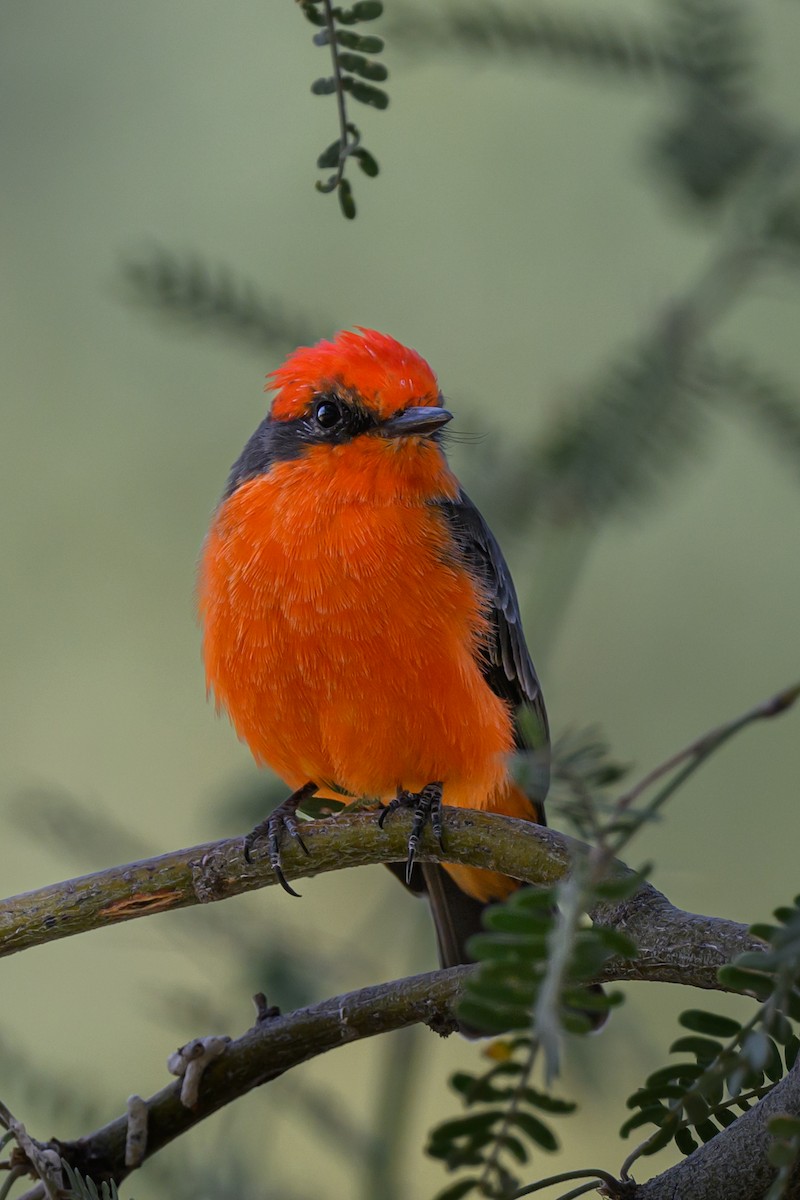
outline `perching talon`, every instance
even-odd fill
[[[298,842],[304,853],[309,856],[309,851],[299,832],[296,816],[299,807],[317,791],[317,784],[309,782],[297,790],[273,810],[271,814],[254,828],[245,838],[243,851],[245,859],[248,863],[252,861],[251,851],[255,843],[263,839],[267,840],[270,864],[282,888],[290,895],[299,898],[299,895],[288,883],[282,869],[280,849],[281,836],[285,833]]]
[[[386,817],[401,808],[411,808],[414,813],[411,832],[408,842],[408,855],[406,865],[406,884],[410,883],[412,870],[421,835],[427,821],[430,821],[433,834],[440,848],[443,848],[442,811],[443,784],[438,781],[427,784],[418,794],[400,789],[395,797],[381,812],[378,819],[379,826],[383,828]]]

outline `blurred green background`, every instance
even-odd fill
[[[232,731],[206,701],[192,591],[197,553],[229,466],[265,410],[262,380],[291,346],[295,326],[314,339],[359,322],[389,332],[431,360],[464,438],[451,447],[455,468],[502,538],[523,599],[527,632],[556,732],[600,723],[619,758],[648,768],[698,734],[765,697],[798,675],[800,439],[788,405],[783,438],[720,399],[677,406],[679,435],[660,484],[607,511],[535,521],[536,455],[566,413],[580,408],[709,268],[769,187],[799,190],[790,165],[776,179],[748,158],[709,200],[670,171],[670,133],[697,131],[686,92],[669,73],[614,69],[539,46],[483,45],[385,27],[391,108],[353,112],[383,170],[376,181],[354,178],[358,220],[344,222],[335,199],[315,193],[315,156],[337,135],[333,99],[311,97],[309,83],[329,66],[295,4],[5,2],[0,17],[0,135],[2,142],[3,511],[0,646],[5,700],[1,725],[4,895],[135,857],[245,831],[250,821],[238,801],[265,786]],[[435,965],[427,913],[378,868],[303,883],[300,903],[275,890],[43,947],[3,962],[0,1096],[37,1136],[75,1137],[120,1113],[130,1092],[146,1095],[165,1084],[167,1053],[195,1035],[245,1029],[255,989],[286,1007]],[[123,1186],[124,1197],[430,1197],[445,1177],[423,1153],[425,1128],[458,1109],[445,1084],[449,1069],[475,1066],[481,1048],[421,1030],[344,1049],[291,1074],[206,1123]],[[744,920],[760,919],[798,890],[796,829],[797,717],[748,731],[690,783],[636,849],[657,862],[654,880],[678,906]],[[615,1140],[626,1094],[664,1058],[675,1012],[695,1000],[675,989],[635,986],[603,1036],[571,1051],[562,1093],[581,1100],[581,1113],[560,1123],[564,1153],[535,1172],[593,1164],[615,1171],[624,1155]],[[756,270],[712,323],[714,352],[756,360],[791,396],[799,394],[798,283],[787,248],[778,269]],[[754,67],[740,87],[757,133],[797,135],[800,5],[783,2],[710,6],[741,14]],[[196,303],[151,304],[167,258],[176,276],[203,262],[209,289],[254,285],[276,336],[240,329]],[[605,4],[608,25],[673,32],[691,3]],[[639,452],[618,438],[622,463]],[[696,152],[704,165],[720,138]]]

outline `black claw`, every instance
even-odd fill
[[[283,890],[291,896],[297,898],[301,898],[301,894],[295,891],[288,882],[284,874],[280,865],[273,863],[272,867],[278,881]]]
[[[316,792],[316,784],[308,783],[291,795],[271,813],[269,817],[254,828],[244,839],[244,858],[248,863],[252,861],[252,850],[255,842],[266,839],[270,864],[281,887],[289,894],[297,898],[301,897],[287,882],[281,863],[280,843],[282,835],[286,833],[299,844],[307,857],[310,853],[299,832],[296,819],[296,812],[302,802]]]
[[[406,883],[410,884],[412,872],[421,835],[427,821],[430,821],[433,835],[441,849],[443,846],[442,811],[442,785],[440,781],[426,785],[418,794],[399,789],[396,796],[381,811],[378,818],[378,824],[382,829],[387,816],[399,808],[411,808],[414,814],[411,833],[408,842],[408,855],[406,865]]]

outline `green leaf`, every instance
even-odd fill
[[[709,1142],[718,1134],[719,1130],[717,1126],[710,1120],[706,1120],[697,1124],[695,1128],[698,1135],[704,1144]]]
[[[507,1133],[497,1138],[497,1144],[508,1150],[519,1163],[524,1163],[528,1161],[529,1155],[522,1141],[509,1133]]]
[[[339,62],[343,69],[375,82],[384,82],[388,77],[388,69],[381,63],[375,62],[366,58],[362,55],[346,51],[339,54]]]
[[[798,1150],[796,1146],[791,1143],[781,1142],[775,1142],[768,1148],[768,1160],[770,1164],[777,1167],[788,1168],[792,1167],[798,1155]]]
[[[706,1065],[717,1057],[723,1050],[722,1044],[711,1039],[700,1037],[687,1036],[677,1039],[669,1048],[669,1053],[676,1053],[687,1052],[693,1054],[701,1064]]]
[[[337,30],[336,39],[339,44],[365,54],[379,54],[384,48],[384,42],[382,38],[372,35],[362,35],[351,31]]]
[[[317,26],[324,26],[327,24],[325,15],[317,11],[311,3],[304,3],[302,6],[303,13],[308,21]]]
[[[747,1075],[747,1069],[743,1064],[739,1064],[727,1077],[726,1084],[729,1092],[732,1097],[737,1097],[742,1090],[744,1086]]]
[[[618,1006],[624,1002],[624,994],[618,991],[601,991],[580,985],[563,990],[562,1003],[570,1007],[593,1013],[602,1013]]]
[[[504,1006],[502,1012],[498,1006],[470,1000],[468,996],[459,1005],[457,1010],[459,1018],[466,1024],[481,1030],[488,1035],[497,1035],[506,1033],[512,1030],[526,1028],[530,1023],[530,1008],[522,1006],[516,1007]]]
[[[702,1034],[729,1039],[737,1035],[741,1029],[741,1024],[732,1018],[700,1010],[685,1010],[678,1018],[679,1022],[683,1027]]]
[[[648,868],[644,868],[640,871],[614,876],[595,885],[594,891],[598,899],[610,901],[627,898],[637,891],[646,878],[650,866],[648,863]]]
[[[530,967],[532,959],[545,960],[547,948],[547,938],[540,935],[527,935],[519,933],[507,934],[501,932],[483,933],[472,935],[469,944],[470,951],[478,961],[502,959],[504,961],[512,957],[520,957],[526,967]]]
[[[620,1137],[625,1138],[635,1129],[645,1124],[650,1123],[660,1127],[664,1117],[670,1111],[662,1105],[654,1105],[643,1109],[627,1119],[620,1129]]]
[[[735,966],[760,972],[770,972],[779,968],[783,960],[783,956],[777,951],[756,951],[744,952],[735,959]]]
[[[632,939],[619,931],[605,926],[595,925],[592,931],[612,954],[627,959],[634,959],[638,957],[638,947]]]
[[[769,1057],[764,1067],[765,1072],[770,1081],[774,1083],[781,1079],[784,1073],[783,1068],[783,1064],[778,1046],[771,1038],[768,1038],[769,1050]]]
[[[518,906],[509,905],[493,906],[484,911],[483,922],[486,929],[526,935],[535,934],[545,939],[549,933],[553,923],[552,916],[542,914],[535,912],[521,910]]]
[[[352,194],[351,186],[348,179],[344,178],[340,180],[338,188],[338,193],[341,210],[346,219],[354,219],[356,215],[356,206]]]
[[[698,1148],[698,1143],[687,1128],[682,1128],[675,1132],[674,1141],[680,1152],[687,1156]]]
[[[321,77],[315,80],[311,86],[311,92],[315,95],[324,95],[333,94],[336,90],[336,80],[332,77]]]
[[[526,886],[514,892],[506,903],[508,907],[534,913],[549,910],[555,905],[557,898],[557,887],[548,887]],[[552,912],[549,912],[549,918],[552,924]]]
[[[329,44],[330,40],[329,28],[325,27],[315,34],[312,39],[313,44],[319,47],[323,47]]]
[[[768,1021],[765,1025],[765,1029],[774,1037],[776,1041],[782,1045],[787,1045],[793,1035],[793,1029],[791,1024],[784,1014],[777,1010],[773,1010],[769,1015]]]
[[[569,1114],[575,1111],[577,1107],[575,1103],[540,1092],[530,1087],[524,1087],[521,1092],[527,1104],[555,1114]]]
[[[518,1110],[510,1114],[511,1121],[524,1131],[531,1140],[545,1150],[552,1152],[557,1151],[559,1146],[557,1138],[549,1127],[532,1114],[522,1110]]]
[[[715,1108],[721,1103],[724,1093],[724,1080],[723,1073],[726,1068],[724,1064],[727,1057],[726,1055],[694,1083],[694,1088],[707,1102],[711,1108]]]
[[[643,1155],[648,1156],[653,1154],[666,1147],[677,1135],[677,1131],[673,1126],[678,1123],[670,1121],[663,1126],[658,1132],[653,1135],[652,1141],[649,1141],[646,1147],[643,1151]]]
[[[317,160],[317,167],[320,169],[338,168],[341,142],[338,138],[320,154]],[[326,804],[331,803],[326,800]]]
[[[774,1137],[789,1139],[790,1138],[800,1138],[800,1118],[790,1116],[782,1114],[769,1119],[767,1123],[770,1134]]]
[[[691,1082],[700,1077],[704,1072],[704,1068],[695,1063],[679,1063],[666,1066],[654,1072],[647,1079],[645,1084],[649,1087],[657,1087],[662,1083],[671,1083],[675,1081],[684,1081]]]
[[[741,1052],[744,1059],[750,1068],[756,1072],[763,1072],[766,1065],[770,1060],[770,1041],[761,1030],[755,1029],[749,1032],[742,1045]]]
[[[709,1114],[709,1107],[702,1097],[695,1092],[690,1091],[683,1097],[683,1108],[686,1115],[692,1125],[697,1125],[707,1119]]]
[[[375,178],[379,173],[379,165],[375,158],[362,146],[353,151],[352,155],[357,161],[363,172],[369,177]]]
[[[445,1141],[452,1142],[459,1138],[466,1137],[470,1138],[489,1136],[494,1125],[502,1121],[504,1114],[502,1110],[491,1110],[483,1112],[471,1114],[443,1122],[434,1129],[431,1134],[431,1142],[436,1143]]]
[[[722,985],[731,990],[753,995],[758,999],[763,1001],[769,997],[773,989],[773,984],[770,979],[753,971],[741,969],[734,964],[729,964],[720,968],[717,973],[717,977]]]
[[[493,1066],[486,1077],[492,1080],[498,1076],[518,1076],[524,1072],[523,1064],[510,1060],[500,1062]],[[529,1047],[529,1039],[525,1039],[526,1051]],[[512,1052],[518,1048],[512,1044],[510,1048]],[[524,1039],[516,1039],[521,1042]]]
[[[358,21],[367,21],[379,18],[383,12],[383,4],[378,0],[359,0],[353,5],[352,12]]]
[[[800,1049],[800,1039],[793,1033],[785,1044],[784,1051],[784,1058],[786,1065],[788,1071],[793,1067]]]
[[[347,90],[354,98],[360,102],[384,111],[389,105],[389,97],[383,90],[345,75],[343,82],[347,82]]]
[[[676,1084],[662,1084],[654,1088],[640,1088],[627,1099],[625,1106],[629,1108],[650,1106],[652,1102],[682,1098],[686,1090]]]

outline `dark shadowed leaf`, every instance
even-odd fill
[[[741,1029],[740,1023],[729,1017],[700,1010],[687,1010],[679,1015],[679,1023],[685,1028],[701,1034],[728,1039],[737,1035]]]
[[[547,1151],[554,1152],[558,1149],[558,1141],[551,1129],[534,1115],[523,1110],[518,1110],[511,1114],[511,1121],[523,1130],[532,1141]]]
[[[379,18],[383,12],[383,4],[378,0],[359,0],[353,5],[352,12],[358,21],[367,21]]]
[[[682,1128],[675,1132],[675,1143],[679,1150],[686,1156],[687,1156],[697,1149],[698,1143],[687,1128]]]
[[[334,77],[320,77],[313,82],[311,86],[311,93],[317,95],[324,95],[333,94],[336,89],[336,83]]]
[[[724,1050],[722,1044],[711,1039],[690,1036],[680,1038],[673,1042],[669,1049],[669,1053],[676,1053],[687,1052],[694,1055],[701,1064],[706,1065]]]
[[[389,102],[389,98],[386,92],[365,82],[346,76],[347,89],[355,100],[380,110],[387,109]]]
[[[338,166],[341,142],[338,138],[320,154],[317,160],[317,167],[320,169],[334,168]]]
[[[339,182],[338,192],[340,207],[343,214],[347,219],[354,219],[356,215],[356,207],[352,192],[351,186],[348,179],[344,178]]]
[[[353,151],[353,156],[364,173],[369,177],[376,177],[379,173],[379,165],[375,158],[364,147],[360,147]]]

